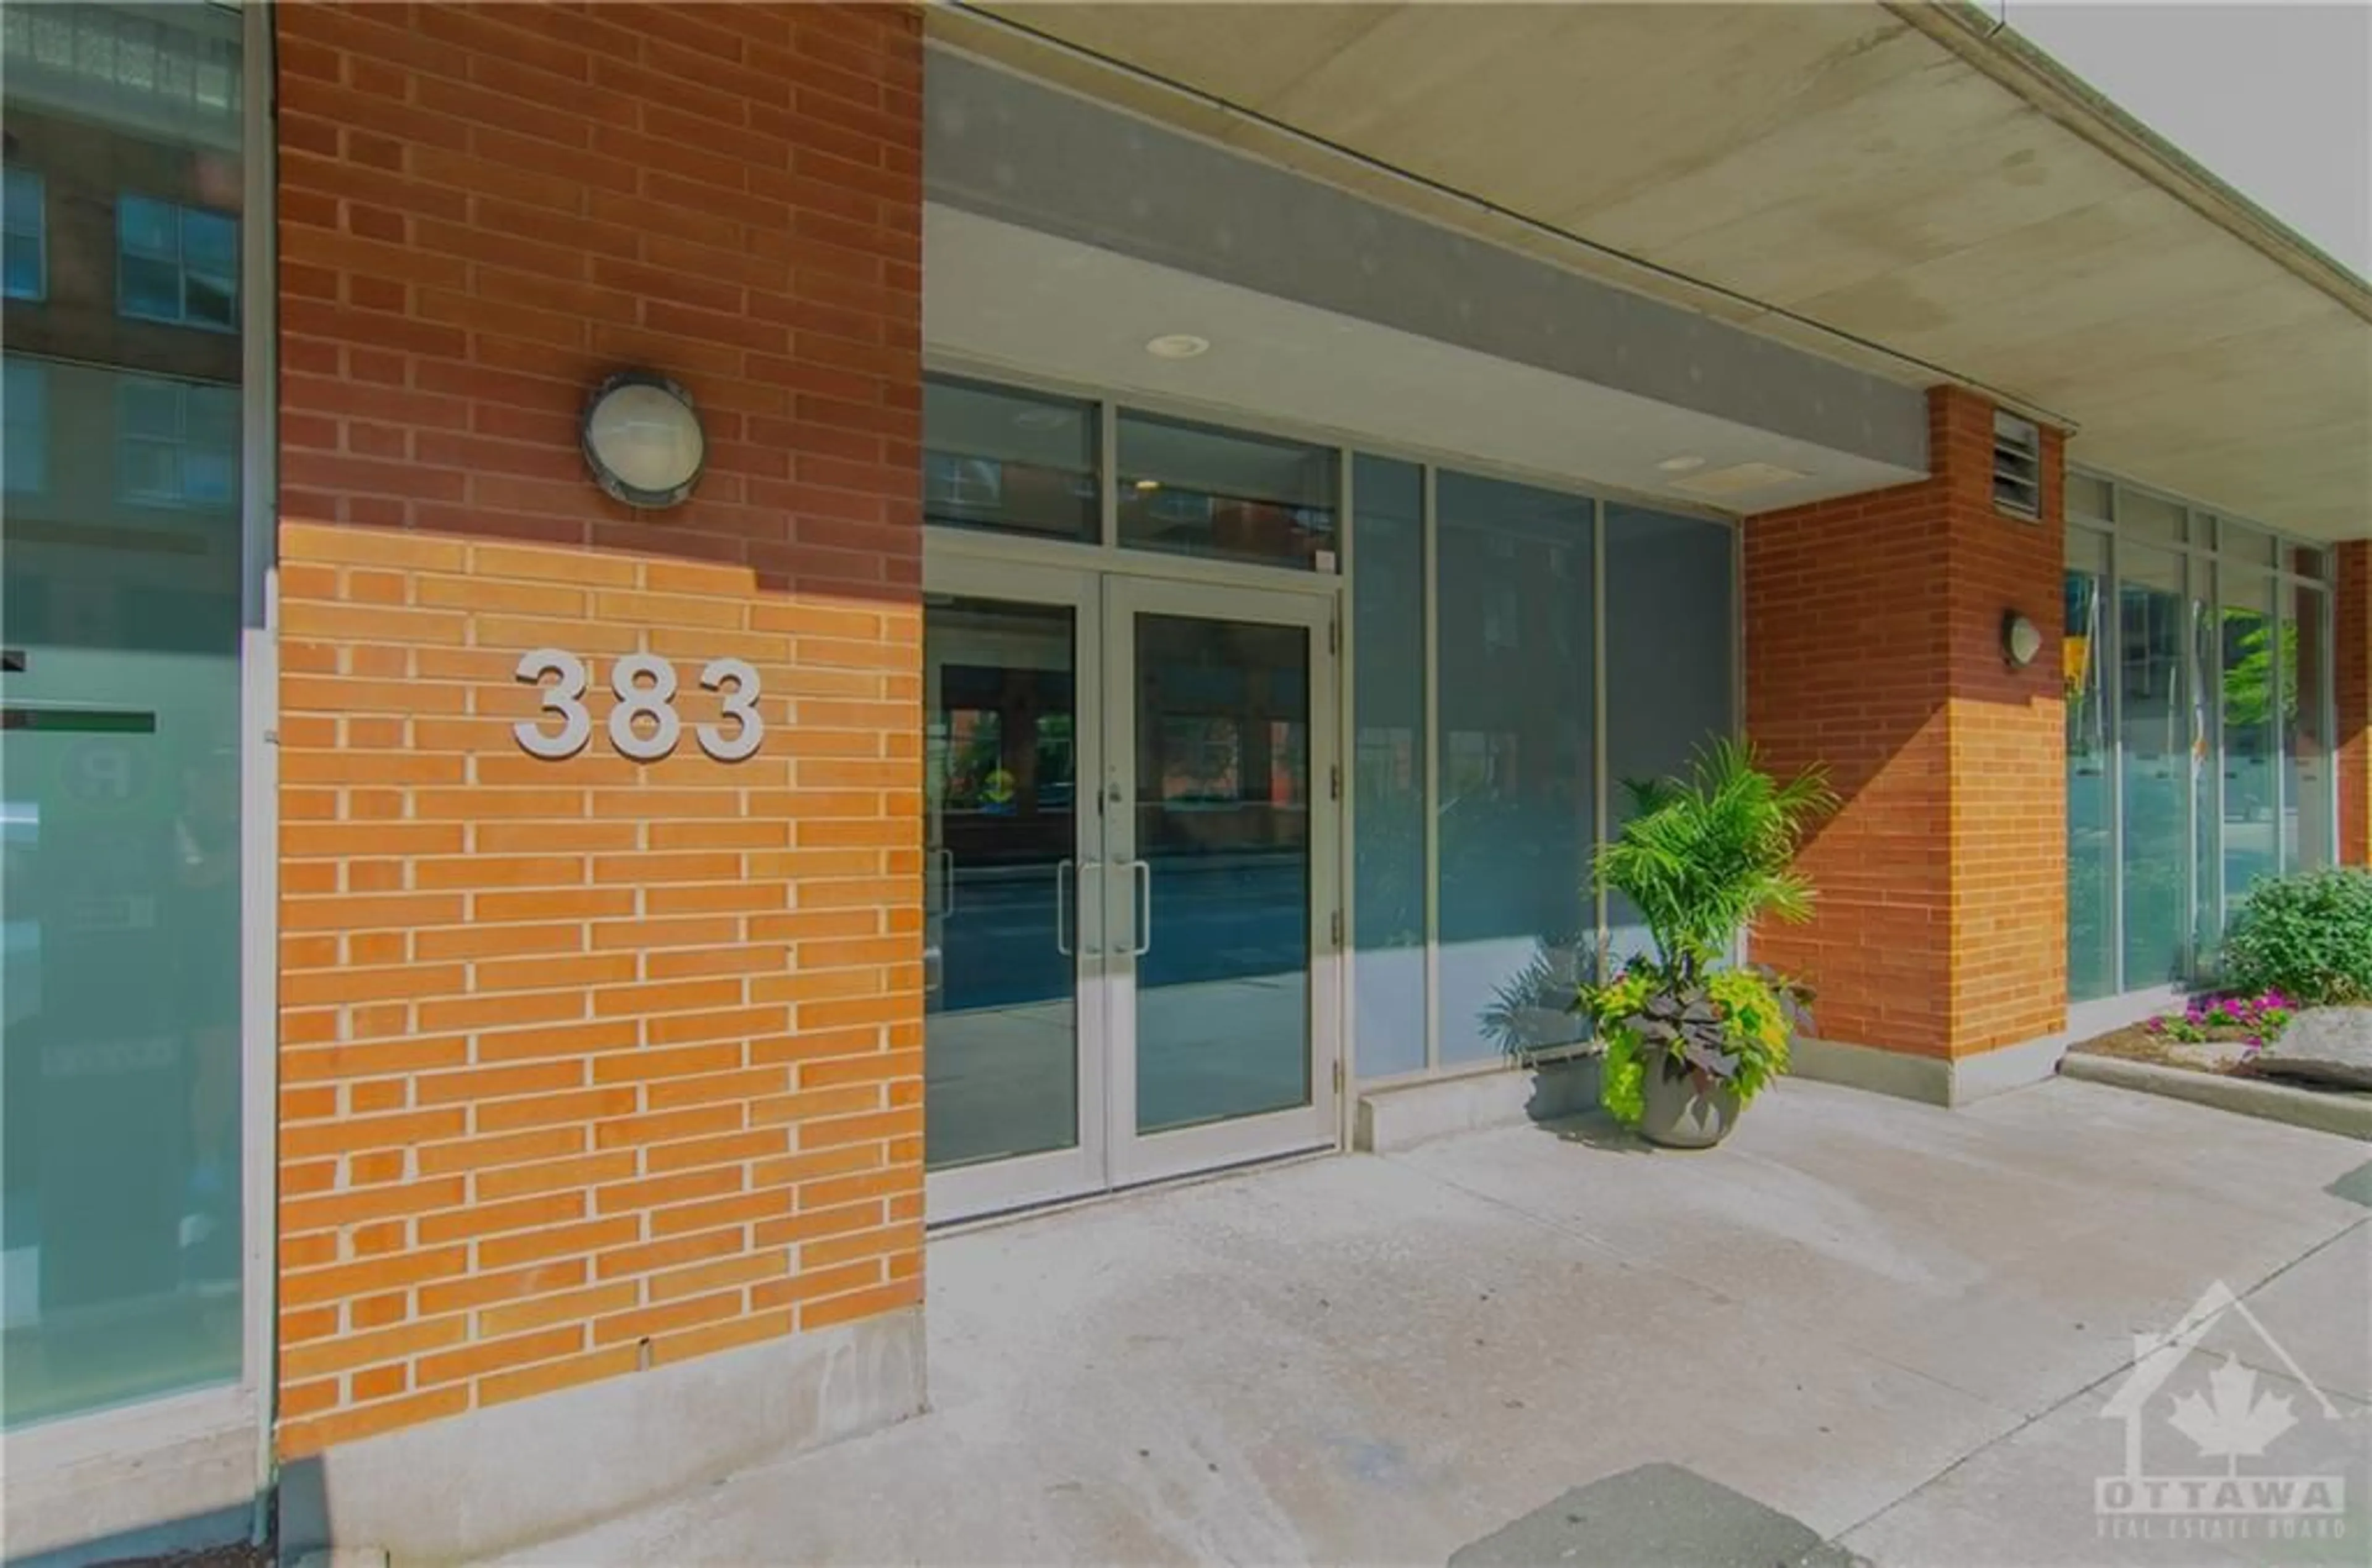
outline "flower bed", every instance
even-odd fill
[[[2194,997],[2181,1012],[2162,1015],[2076,1045],[2076,1051],[2194,1071],[2229,1074],[2239,1071],[2287,1027],[2297,1004],[2279,990],[2269,990],[2250,995],[2220,995]]]

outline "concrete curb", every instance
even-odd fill
[[[2064,1057],[2058,1070],[2064,1076],[2181,1099],[2372,1144],[2372,1097],[2320,1092],[2257,1079],[2224,1076],[2076,1051]]]

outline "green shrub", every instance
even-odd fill
[[[2250,890],[2228,931],[2223,951],[2222,983],[2227,990],[2249,994],[2276,990],[2303,1005],[2372,1002],[2372,869],[2351,868],[2326,870],[2261,881]]]

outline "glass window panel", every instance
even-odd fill
[[[180,321],[183,313],[180,271],[176,263],[125,256],[119,262],[120,305],[124,315],[163,321]]]
[[[2280,557],[2277,544],[2273,536],[2254,528],[2227,519],[2218,519],[2217,550],[2225,559],[2254,566],[2272,566],[2279,564]]]
[[[235,333],[184,332],[178,202],[237,207],[241,168],[236,113],[200,115],[154,91],[141,73],[172,49],[236,63],[241,17],[218,6],[6,6],[9,349],[40,349],[39,365],[7,357],[8,505],[0,511],[0,617],[24,665],[0,673],[11,715],[72,710],[84,717],[74,730],[28,724],[0,731],[6,1037],[0,1073],[0,1420],[11,1428],[236,1380],[243,1360],[242,1092],[241,531],[236,509],[240,343]],[[100,225],[95,252],[77,246],[73,288],[33,289],[40,191],[59,218],[86,214]],[[219,499],[202,510],[157,510],[183,499],[181,384],[221,383],[202,484]],[[236,276],[238,242],[216,218],[217,277]],[[122,319],[124,307],[167,325]],[[158,182],[127,195],[126,179]]]
[[[1309,633],[1306,628],[1139,612],[1134,618],[1135,849],[1148,915],[1139,925],[1134,1042],[1137,1130],[1144,1132],[1265,1112],[1309,1103]]]
[[[1425,764],[1422,470],[1413,464],[1364,456],[1355,458],[1353,540],[1355,733],[1354,772],[1356,1066],[1363,1077],[1414,1071],[1425,1064],[1424,865]]]
[[[44,184],[38,172],[12,165],[6,169],[5,293],[8,298],[39,299],[45,292],[45,224]]]
[[[2218,572],[2221,589],[2215,661],[2220,681],[2221,810],[2219,822],[2224,923],[2258,877],[2273,874],[2278,867],[2276,718],[2280,700],[2271,579],[2227,564]]]
[[[1334,548],[1337,455],[1334,450],[1125,412],[1119,416],[1119,537],[1125,545],[1184,554],[1313,569],[1320,552]]]
[[[2080,517],[2105,523],[2111,519],[2111,487],[2109,482],[2097,476],[2071,471],[2066,475],[2065,509],[2071,518]]]
[[[924,622],[925,705],[925,1146],[932,1169],[1076,1145],[1078,1127],[1076,976],[1077,884],[1057,885],[1076,874],[1075,621],[1070,609],[964,599],[927,607]]]
[[[948,378],[934,378],[925,383],[924,401],[924,513],[930,524],[1091,541],[1099,537],[1097,412],[1090,404]]]
[[[2203,715],[2195,710],[2190,646],[2193,617],[2185,595],[2184,561],[2176,553],[2131,542],[2120,546],[2117,619],[2120,738],[2122,753],[2122,825],[2123,987],[2131,990],[2182,979],[2189,928],[2193,747],[2203,737]]]
[[[1437,477],[1440,797],[1436,807],[1439,849],[1437,1010],[1444,1064],[1576,1040],[1582,1032],[1568,1009],[1583,954],[1595,949],[1594,901],[1586,889],[1594,821],[1592,566],[1592,506],[1588,499],[1447,471]]]
[[[2136,540],[2164,543],[2181,543],[2185,539],[2185,511],[2181,505],[2142,491],[2120,485],[2116,491],[2116,519],[2121,535]]]
[[[2323,591],[2305,585],[2281,585],[2282,622],[2278,630],[2282,769],[2281,868],[2287,873],[2333,865],[2336,830],[2330,741],[2331,718]]]
[[[1733,533],[1726,525],[1610,504],[1606,509],[1605,567],[1608,773],[1615,787],[1608,805],[1610,830],[1619,830],[1629,806],[1623,781],[1681,776],[1706,741],[1735,732],[1732,695],[1737,617],[1733,594]],[[1614,964],[1652,948],[1646,932],[1628,900],[1609,899],[1609,959]]]
[[[235,327],[237,319],[237,290],[235,281],[228,277],[190,272],[184,275],[183,318],[192,324],[227,329]]]
[[[2308,546],[2293,546],[2290,551],[2290,570],[2300,575],[2320,579],[2327,577],[2329,567],[2328,553],[2322,548]]]
[[[2111,994],[2118,987],[2112,904],[2116,885],[2112,832],[2111,764],[2112,751],[2105,665],[2111,648],[2104,621],[2104,542],[2099,536],[2070,532],[2070,566],[2065,575],[2063,652],[2067,807],[2068,941],[2068,995],[2078,1002]]]
[[[237,226],[235,221],[225,215],[196,209],[185,209],[180,213],[181,261],[192,271],[235,277],[237,271]]]
[[[124,255],[180,262],[178,208],[172,204],[126,193],[119,198],[116,208],[120,246]]]

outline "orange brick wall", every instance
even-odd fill
[[[919,613],[920,37],[911,7],[599,5],[280,6],[282,925],[280,1452],[290,1458],[363,1434],[916,1303],[922,1283]],[[642,517],[602,498],[585,476],[573,424],[589,385],[630,364],[686,383],[706,422],[710,467],[690,505]],[[510,730],[538,702],[513,676],[521,651],[549,644],[592,662],[594,742],[564,762],[525,755]],[[674,661],[686,733],[672,757],[647,765],[621,758],[606,738],[610,661],[640,649]],[[719,717],[697,670],[725,654],[759,668],[768,737],[757,758],[728,765],[702,753],[689,726]]]
[[[2344,864],[2372,866],[2372,540],[2358,540],[2337,546],[2334,616],[2334,693],[2337,719],[2340,860]]]
[[[2056,1031],[2065,1016],[2064,744],[2058,647],[2064,553],[2063,457],[2058,435],[2046,432],[2042,523],[1999,517],[1990,502],[1992,407],[1955,389],[1936,389],[1930,396],[1930,480],[1749,519],[1744,531],[1746,726],[1770,765],[1783,771],[1824,764],[1844,805],[1809,842],[1802,863],[1820,893],[1813,923],[1757,933],[1755,955],[1816,984],[1818,1033],[1826,1039],[1941,1058],[1973,1053]],[[2044,632],[2043,651],[2025,671],[2008,670],[2000,652],[2002,614],[2015,607]]]

